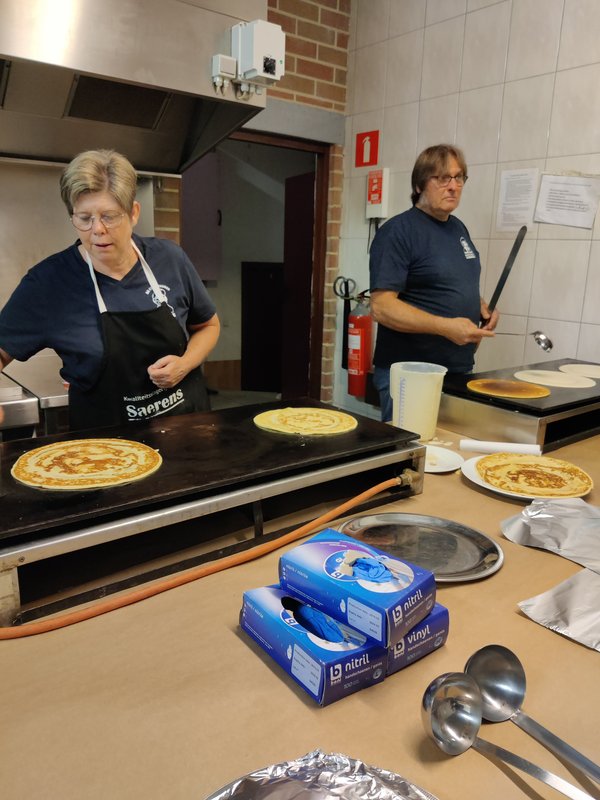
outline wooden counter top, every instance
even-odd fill
[[[515,651],[526,669],[528,687],[523,710],[594,760],[600,762],[600,654],[537,624],[520,613],[517,602],[546,591],[580,570],[579,566],[553,554],[513,544],[501,535],[500,523],[527,505],[473,486],[459,473],[427,474],[423,494],[383,506],[380,510],[435,515],[477,528],[501,544],[506,559],[501,571],[479,582],[439,585],[438,598],[450,611],[450,632],[447,645],[377,685],[321,709],[237,627],[243,590],[276,582],[279,551],[109,614],[50,633],[0,643],[0,782],[2,799],[55,798],[66,800],[202,799],[229,781],[266,765],[299,757],[317,748],[327,752],[339,752],[402,775],[443,800],[534,800],[559,797],[555,791],[472,750],[454,758],[443,754],[426,738],[420,717],[421,696],[428,683],[442,672],[462,670],[469,655],[488,643],[500,643]],[[570,769],[511,722],[484,725],[480,736],[522,755],[600,797],[600,789]],[[600,435],[552,452],[589,472],[600,487]],[[438,438],[458,449],[459,435],[438,430]],[[596,506],[600,503],[599,487],[585,499]]]

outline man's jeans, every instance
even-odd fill
[[[375,366],[373,373],[373,385],[378,391],[380,396],[381,418],[383,422],[390,422],[392,418],[393,405],[390,393],[390,368],[382,368]]]

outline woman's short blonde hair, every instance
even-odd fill
[[[433,176],[441,173],[445,170],[450,158],[454,158],[457,162],[466,179],[467,175],[467,166],[464,154],[461,149],[453,145],[445,144],[439,144],[427,148],[418,156],[412,171],[411,182],[412,193],[411,197],[412,205],[416,205],[427,181]]]
[[[70,215],[72,215],[74,206],[81,194],[108,191],[123,210],[130,214],[135,200],[137,187],[137,175],[133,166],[126,157],[115,151],[106,149],[84,151],[79,154],[68,164],[61,175],[60,184],[61,197]]]

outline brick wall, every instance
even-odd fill
[[[286,52],[285,75],[277,86],[268,90],[269,96],[300,103],[313,105],[344,113],[346,108],[347,57],[348,53],[350,18],[350,0],[268,0],[268,21],[280,25],[286,35]]]
[[[276,87],[268,88],[268,96],[291,102],[315,106],[341,113],[346,112],[346,92],[351,0],[268,0],[268,20],[281,26],[286,35],[286,73]],[[343,173],[343,147],[333,146],[331,152],[327,221],[327,241],[325,273],[321,393],[321,400],[328,403],[333,399],[334,359],[337,301],[333,293],[332,286],[339,269],[339,239],[341,227],[341,212]]]

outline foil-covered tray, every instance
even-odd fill
[[[338,753],[326,754],[318,749],[298,759],[268,766],[237,779],[209,796],[206,800],[306,800],[374,800],[438,800],[434,795],[416,786],[398,774],[367,765],[362,762]]]
[[[470,581],[487,577],[499,570],[503,563],[504,555],[500,546],[487,536],[479,531],[456,522],[431,516],[390,512],[355,518],[343,523],[339,529],[343,533],[386,552],[393,556],[430,570],[438,583]]]

